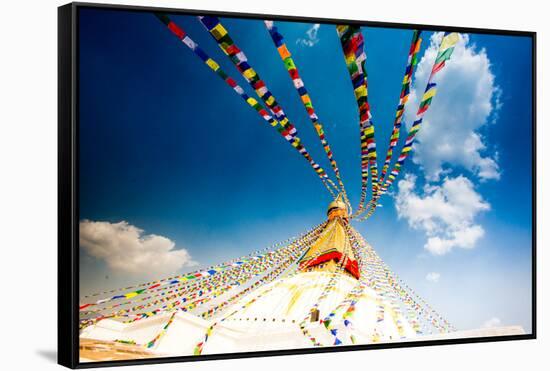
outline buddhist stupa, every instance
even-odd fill
[[[280,249],[234,261],[190,275],[184,275],[143,285],[135,291],[99,299],[95,303],[81,305],[81,356],[83,360],[96,360],[243,352],[399,341],[423,338],[486,336],[492,331],[498,334],[522,333],[522,328],[507,328],[458,332],[388,268],[350,224],[347,205],[339,197],[328,206],[326,222]]]

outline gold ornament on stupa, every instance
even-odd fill
[[[358,280],[359,274],[358,264],[353,252],[346,228],[348,221],[348,212],[347,205],[342,201],[339,195],[335,200],[330,203],[327,209],[328,223],[323,233],[302,258],[299,263],[300,269],[304,271],[313,271],[317,270],[333,272],[340,270],[344,273],[352,276]]]

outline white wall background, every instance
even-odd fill
[[[65,2],[59,0],[21,1],[2,2],[0,29],[0,234],[0,283],[2,290],[0,320],[0,366],[7,370],[38,370],[60,369],[55,363],[56,341],[56,176],[57,146],[56,136],[57,64],[57,7]],[[270,1],[220,0],[171,0],[151,1],[116,1],[126,4],[293,15],[476,27],[528,30],[538,31],[538,229],[539,339],[534,341],[477,344],[278,357],[147,366],[156,370],[211,370],[246,369],[266,371],[297,368],[327,370],[346,368],[371,369],[443,370],[486,369],[511,370],[542,369],[550,345],[547,313],[549,298],[547,287],[550,269],[546,250],[549,240],[547,227],[550,205],[544,191],[550,188],[548,170],[550,132],[545,124],[548,115],[546,85],[550,83],[549,75],[545,69],[548,65],[550,29],[544,2],[531,0],[493,2],[474,0],[448,1],[395,1],[357,0],[337,1],[274,0]]]

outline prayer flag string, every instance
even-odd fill
[[[273,127],[305,158],[316,173],[332,196],[336,197],[335,191],[338,192],[338,188],[328,176],[324,169],[315,161],[296,135],[296,130],[288,121],[285,116],[281,116],[281,110],[272,95],[264,100],[269,102],[270,110],[277,113],[282,120],[274,119],[258,101],[245,93],[242,87],[222,69],[218,63],[206,54],[203,49],[187,35],[185,31],[174,22],[166,14],[154,13],[180,41],[184,44],[197,56],[215,73],[223,80],[251,107],[266,121]],[[250,68],[245,69],[248,63],[239,67],[245,71],[251,82],[257,74]],[[239,58],[245,54],[239,53]],[[243,57],[243,64],[247,57]],[[264,91],[260,86],[258,89]]]
[[[378,177],[376,147],[374,132],[375,128],[372,119],[371,109],[368,100],[368,89],[366,65],[366,54],[364,51],[364,39],[359,26],[351,25],[337,25],[336,28],[344,54],[346,64],[352,83],[359,113],[361,156],[361,192],[359,205],[354,214],[359,215],[364,212],[367,192],[367,183],[370,170],[372,189],[372,193],[376,194],[378,190]]]
[[[397,108],[389,145],[384,164],[381,173],[379,182],[383,184],[387,171],[390,165],[393,154],[393,149],[397,144],[399,139],[402,120],[404,114],[405,106],[408,100],[410,94],[410,90],[414,69],[418,61],[417,57],[421,44],[422,40],[420,37],[422,31],[414,30],[412,39],[409,51],[407,63],[403,80],[402,87]]]
[[[283,36],[273,21],[266,20],[264,22],[273,42],[284,65],[290,77],[304,107],[322,144],[324,150],[330,163],[345,201],[351,209],[351,206],[343,182],[341,178],[340,171],[329,143],[326,137],[326,134],[313,105],[312,100],[307,90],[304,82],[300,75],[296,64],[284,40]]]
[[[412,150],[415,139],[421,127],[424,116],[428,110],[437,92],[437,85],[434,79],[437,74],[444,68],[445,64],[451,57],[455,46],[459,39],[459,33],[445,33],[440,43],[437,55],[435,60],[416,114],[416,118],[411,127],[400,154],[392,170],[388,176],[385,182],[374,195],[370,203],[369,211],[358,220],[360,221],[369,218],[374,212],[377,206],[377,201],[382,195],[386,193],[388,189],[393,183],[399,174],[408,156]]]
[[[445,62],[451,58],[455,45],[459,39],[458,33],[445,33],[440,44],[437,56],[430,75],[416,115],[416,118],[410,129],[399,157],[385,184],[381,188],[379,193],[384,194],[393,182],[400,171],[406,159],[411,151],[416,136],[419,131],[424,117],[430,106],[437,91],[436,87],[437,85],[434,79],[437,73],[443,69]]]
[[[298,133],[296,128],[288,118],[273,94],[269,89],[256,70],[254,70],[243,50],[239,48],[231,37],[228,31],[222,24],[218,17],[210,16],[199,16],[198,19],[216,42],[220,48],[235,66],[240,73],[257,95],[266,105],[281,125],[285,128],[285,132],[291,136],[296,144],[295,145],[306,150],[298,137]],[[318,168],[330,184],[335,186],[323,169],[317,164],[312,163],[312,166],[319,166]],[[312,157],[306,151],[308,160]],[[336,186],[336,193],[341,192]]]

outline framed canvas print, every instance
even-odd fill
[[[72,368],[492,341],[530,339],[536,337],[535,167],[535,33],[531,32],[279,16],[72,3],[59,9],[59,363]]]

